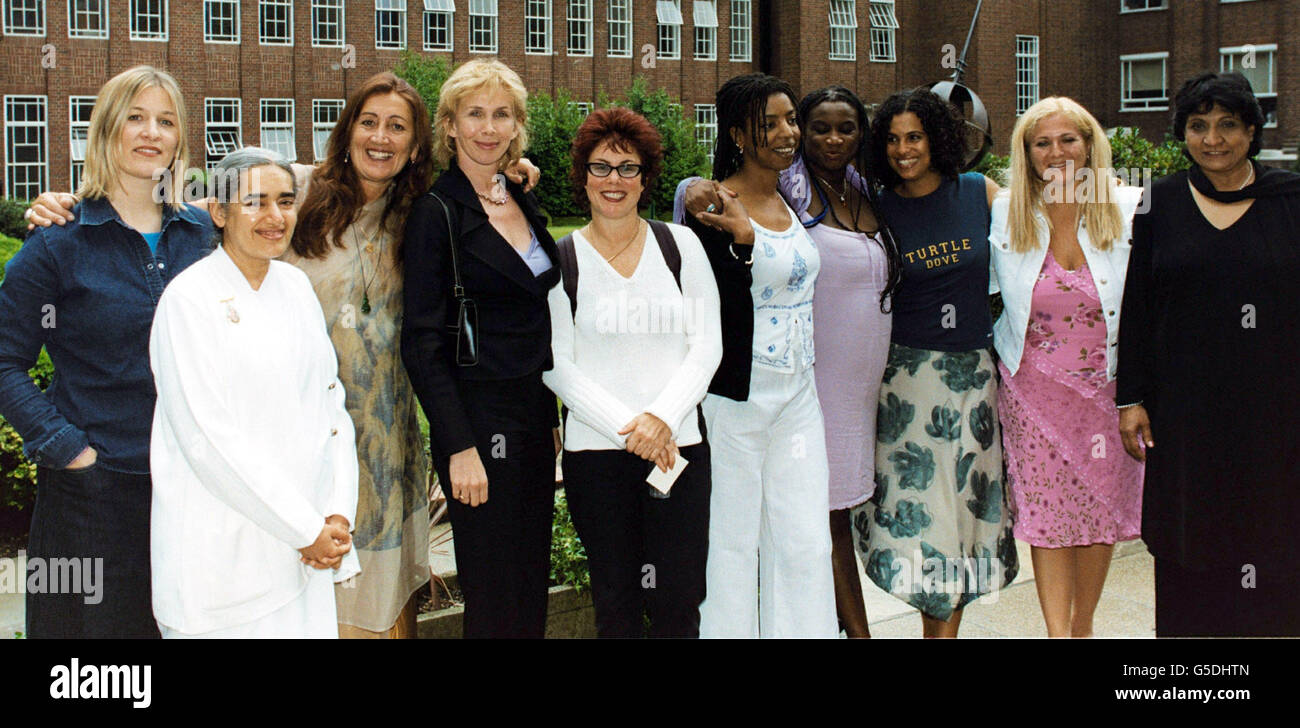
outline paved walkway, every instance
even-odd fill
[[[1117,547],[1095,621],[1096,636],[1115,638],[1154,638],[1153,560],[1141,542],[1128,542]],[[1029,546],[1018,542],[1021,570],[1015,582],[1005,589],[966,607],[960,634],[967,638],[1012,637],[1045,637],[1046,633],[1034,584]],[[860,571],[872,636],[884,638],[918,638],[921,634],[921,618],[916,610],[876,588]],[[11,639],[24,628],[24,603],[22,594],[0,593],[0,639]],[[431,541],[431,557],[436,571],[443,574],[454,573],[454,550],[445,525],[437,529]],[[25,564],[19,562],[15,573],[25,574]]]

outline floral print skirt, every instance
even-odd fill
[[[954,612],[980,596],[1008,585],[1019,570],[1012,528],[1012,508],[1005,485],[997,408],[997,388],[993,360],[989,351],[941,352],[891,344],[878,404],[876,447],[876,491],[871,499],[853,509],[854,531],[867,574],[876,585],[933,618],[948,620]]]

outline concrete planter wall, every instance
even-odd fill
[[[546,638],[596,638],[595,619],[590,590],[580,593],[573,586],[556,586],[549,589],[549,599]],[[463,606],[454,606],[433,612],[419,615],[417,622],[417,634],[419,639],[460,639],[463,635]]]

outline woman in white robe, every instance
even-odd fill
[[[356,511],[358,472],[353,425],[344,407],[344,393],[322,312],[306,274],[276,259],[289,245],[295,222],[296,184],[290,166],[273,153],[251,147],[231,154],[215,169],[218,195],[209,208],[221,245],[174,280],[161,297],[151,333],[150,358],[158,392],[151,443],[153,606],[163,637],[337,637],[334,584],[360,572],[350,535]]]

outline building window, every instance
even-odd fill
[[[1276,79],[1276,57],[1277,47],[1274,43],[1266,45],[1251,45],[1228,48],[1220,48],[1220,67],[1222,72],[1238,72],[1247,78],[1265,115],[1265,128],[1275,128],[1278,124],[1278,99]]]
[[[593,18],[592,4],[591,0],[569,0],[568,5],[568,40],[567,51],[568,55],[588,56],[592,55]]]
[[[712,104],[696,104],[695,109],[695,134],[697,143],[704,147],[711,161],[712,160],[717,136],[717,125],[716,106]]]
[[[734,62],[751,62],[752,0],[732,0],[730,10],[730,60]]]
[[[70,183],[70,189],[74,192],[79,188],[84,170],[90,119],[96,96],[69,96]]]
[[[657,0],[656,4],[657,26],[657,57],[663,59],[680,59],[680,41],[681,27],[684,22],[680,7],[680,0]]]
[[[1121,0],[1120,5],[1120,13],[1140,12],[1151,10],[1160,10],[1168,8],[1166,0]]]
[[[259,40],[262,45],[293,45],[293,30],[292,26],[293,10],[292,0],[259,0]]]
[[[871,22],[870,37],[871,41],[870,60],[874,62],[892,62],[896,61],[895,46],[895,32],[899,27],[895,11],[895,4],[893,0],[872,0],[869,4],[869,14]]]
[[[607,19],[609,38],[607,56],[612,57],[631,57],[632,19],[631,0],[609,0],[607,14]]]
[[[4,35],[34,36],[46,36],[45,22],[46,13],[45,0],[9,0],[5,3],[4,26]]]
[[[166,41],[168,37],[168,5],[167,0],[130,0],[130,31],[129,36],[131,40],[146,41]]]
[[[469,51],[477,53],[497,53],[497,0],[469,0]]]
[[[47,179],[47,116],[45,96],[8,96],[4,96],[5,118],[4,132],[6,161],[5,172],[6,196],[18,200],[28,200],[36,197],[49,186]]]
[[[1016,35],[1016,114],[1021,115],[1039,100],[1039,36]]]
[[[567,104],[581,113],[584,118],[590,114],[593,110],[594,106],[592,102],[582,101],[572,101]]]
[[[328,142],[331,132],[341,116],[345,103],[343,99],[314,99],[312,106],[312,136],[314,161],[324,160],[328,154]]]
[[[237,98],[205,98],[205,140],[206,162],[209,169],[213,168],[226,155],[242,147],[241,114],[241,101]]]
[[[551,54],[551,0],[525,0],[525,54]]]
[[[383,49],[404,49],[406,45],[406,0],[375,0],[375,47]]]
[[[716,12],[716,3],[711,0],[695,0],[693,10],[693,20],[695,31],[695,44],[694,57],[698,60],[716,60],[716,42],[718,22]]]
[[[454,0],[423,0],[424,5],[423,24],[424,31],[423,38],[423,50],[428,51],[453,51],[453,36]]]
[[[204,41],[211,43],[240,43],[239,8],[239,0],[204,0]]]
[[[343,0],[313,0],[311,6],[312,45],[318,47],[340,47],[344,44],[345,32],[345,10]]]
[[[294,135],[294,99],[261,99],[260,104],[260,146],[278,153],[291,162],[297,159]]]
[[[1167,68],[1168,52],[1161,52],[1121,56],[1121,111],[1162,111],[1168,108]]]
[[[96,38],[100,39],[109,37],[108,24],[108,5],[107,0],[68,0],[68,38]]]
[[[852,61],[856,60],[856,31],[857,25],[855,0],[830,0],[829,7],[830,44],[829,56],[830,60],[843,60]]]

